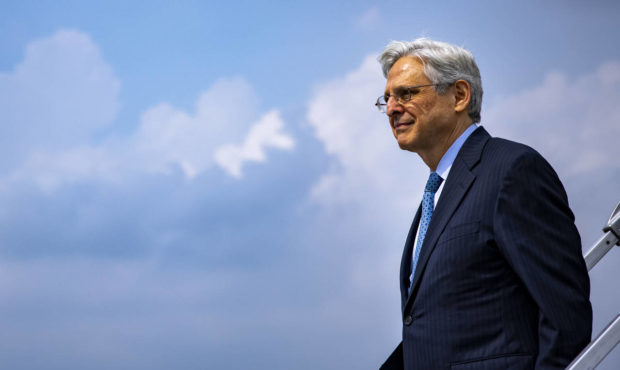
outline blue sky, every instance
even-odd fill
[[[565,185],[586,250],[592,245],[620,196],[617,139],[620,135],[620,52],[614,43],[620,35],[617,25],[620,5],[612,2],[419,2],[318,2],[169,2],[3,1],[0,16],[0,323],[0,365],[17,369],[117,368],[156,369],[376,369],[400,338],[398,272],[401,250],[428,171],[416,155],[399,151],[385,120],[372,106],[385,84],[375,57],[389,41],[425,36],[463,45],[473,52],[480,67],[485,91],[481,123],[493,134],[533,145],[551,162]],[[616,248],[591,273],[595,334],[620,310],[616,281],[620,253]],[[610,369],[620,361],[618,350],[599,368]]]

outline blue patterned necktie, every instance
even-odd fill
[[[426,184],[422,202],[422,213],[419,225],[418,239],[417,242],[414,255],[412,260],[411,277],[412,282],[413,277],[422,247],[425,236],[433,214],[434,206],[434,197],[443,180],[436,172],[432,172],[430,175]]]

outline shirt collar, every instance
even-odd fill
[[[448,175],[452,165],[460,149],[466,140],[471,134],[478,126],[475,124],[471,124],[454,142],[446,152],[441,159],[437,167],[435,172],[440,175],[441,178],[445,180]]]

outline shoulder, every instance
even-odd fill
[[[529,146],[513,141],[491,136],[481,125],[470,135],[463,145],[457,157],[464,162],[467,167],[471,169],[482,166],[484,167],[496,165],[499,166],[505,166],[512,163],[518,162],[520,158],[531,158],[535,160],[544,160],[538,152]]]
[[[551,165],[547,161],[540,153],[528,145],[501,138],[492,137],[488,141],[482,153],[481,164],[501,168],[505,170],[514,169],[526,169],[530,167],[539,167],[551,169]]]
[[[527,145],[513,141],[495,137],[489,137],[484,146],[480,154],[480,161],[471,169],[473,173],[486,183],[495,184],[502,188],[508,185],[520,184],[520,186],[524,186],[532,181],[547,183],[553,183],[554,187],[562,188],[558,175],[549,163],[538,151]]]
[[[491,137],[488,141],[483,154],[490,158],[500,161],[511,161],[521,157],[537,157],[542,158],[542,156],[533,148],[527,145],[506,139],[495,137]]]
[[[485,171],[495,172],[496,180],[502,184],[502,189],[510,193],[515,193],[517,188],[525,188],[529,191],[540,191],[550,197],[549,190],[565,199],[566,193],[558,175],[549,162],[536,150],[526,145],[512,141],[500,138],[491,138],[486,146],[482,156],[481,167],[486,167]]]

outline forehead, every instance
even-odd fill
[[[394,64],[388,73],[386,85],[386,93],[398,87],[409,86],[428,83],[430,82],[424,73],[424,67],[421,61],[417,57],[411,56],[405,56],[398,59]]]

